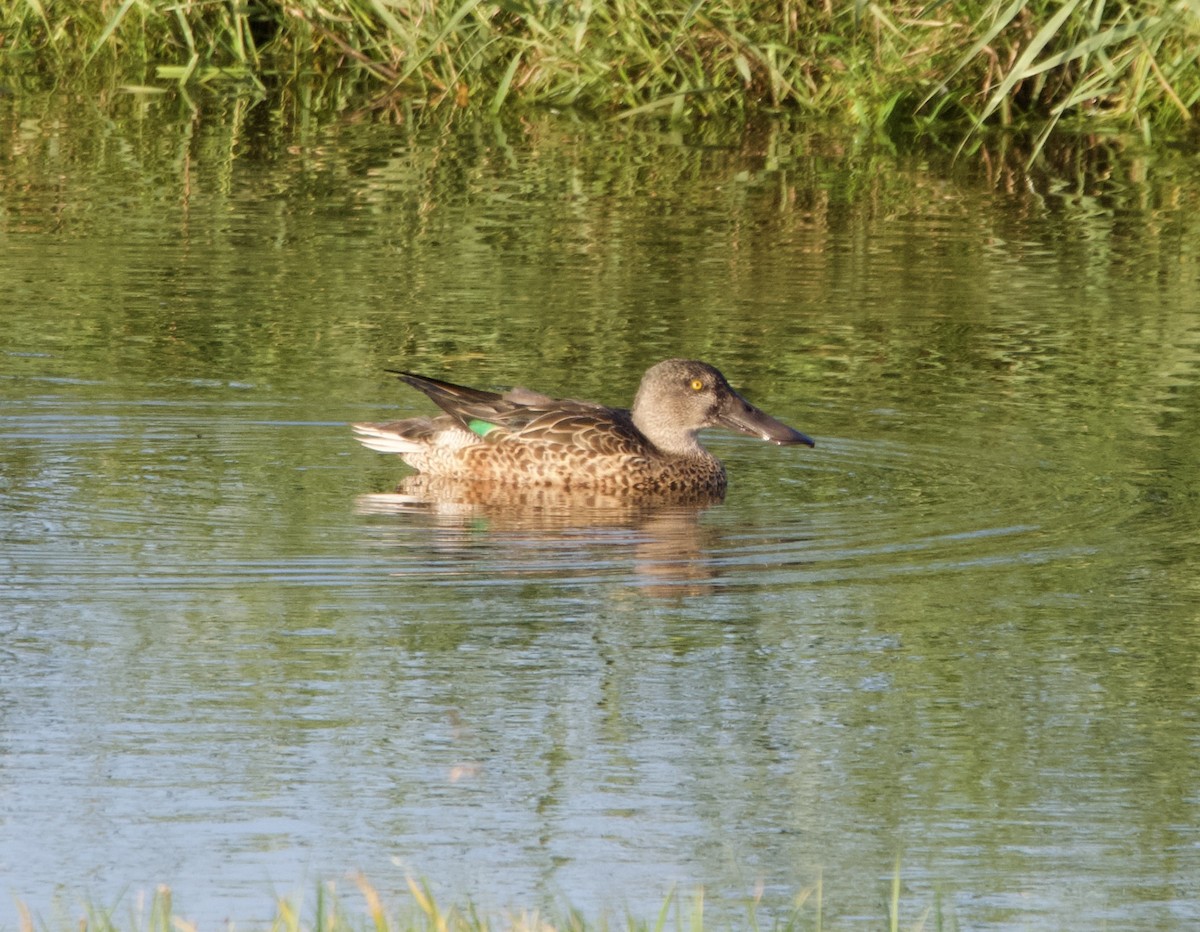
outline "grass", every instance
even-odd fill
[[[123,86],[235,84],[266,94],[280,86],[338,81],[340,99],[351,106],[418,107],[442,104],[493,111],[532,106],[564,107],[619,117],[659,113],[678,119],[784,111],[877,126],[903,123],[922,128],[943,125],[1035,124],[1049,128],[1065,120],[1155,131],[1189,126],[1200,111],[1200,6],[1192,0],[930,0],[924,3],[811,0],[493,0],[417,0],[402,4],[379,0],[15,0],[0,9],[0,55],[8,82],[84,72]]]
[[[534,911],[512,912],[490,916],[481,915],[473,906],[441,906],[427,884],[409,877],[407,903],[388,909],[379,891],[361,875],[353,879],[361,902],[360,913],[343,903],[333,882],[319,886],[312,914],[306,916],[301,904],[285,899],[277,900],[274,915],[264,927],[271,932],[494,932],[588,932],[592,930],[627,930],[631,932],[703,932],[707,928],[726,928],[724,921],[706,921],[703,889],[685,899],[673,893],[666,898],[652,922],[629,917],[612,921],[605,919],[590,921],[571,909],[555,917]],[[78,932],[198,932],[198,925],[177,912],[171,889],[161,885],[151,895],[138,897],[128,909],[87,907],[72,923]],[[767,921],[758,916],[758,899],[748,903],[746,916],[735,927],[744,929],[805,930],[823,932],[822,884],[819,876],[815,884],[795,896],[789,916]],[[898,861],[884,904],[887,926],[893,932],[903,929],[922,932],[929,917],[929,909],[912,925],[900,925],[900,871]],[[21,902],[19,932],[35,932],[59,928],[35,916]]]

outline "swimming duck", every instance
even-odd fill
[[[756,408],[735,391],[717,368],[697,360],[669,359],[652,366],[643,376],[631,409],[610,408],[596,403],[553,398],[521,387],[502,394],[478,390],[407,372],[393,372],[404,382],[428,395],[447,414],[385,423],[357,423],[352,426],[360,442],[378,452],[395,453],[422,474],[463,480],[594,489],[612,493],[724,493],[727,481],[724,466],[700,444],[697,435],[702,428],[721,427],[759,437],[776,445],[814,444],[814,440]]]

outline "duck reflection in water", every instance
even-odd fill
[[[642,593],[653,596],[703,595],[712,591],[719,564],[711,556],[719,547],[720,530],[702,525],[698,517],[706,508],[721,501],[721,495],[706,493],[632,497],[585,489],[464,481],[418,474],[404,478],[394,493],[361,494],[356,501],[358,513],[368,516],[402,515],[416,519],[416,527],[433,528],[432,538],[421,530],[422,549],[430,544],[442,555],[431,575],[478,578],[480,558],[494,562],[490,572],[500,577],[529,579],[542,578],[570,586],[594,579],[595,572],[611,572],[614,564],[631,567]],[[372,547],[393,543],[409,553],[415,524],[405,521],[372,532]]]
[[[594,490],[600,494],[655,498],[724,494],[727,482],[724,466],[698,442],[700,429],[718,427],[746,433],[778,445],[813,444],[812,439],[756,408],[735,391],[715,367],[695,360],[670,359],[654,365],[644,374],[631,409],[610,408],[596,403],[559,399],[521,388],[502,394],[468,388],[404,372],[396,372],[400,379],[429,396],[446,414],[384,423],[359,423],[352,426],[362,444],[376,451],[399,454],[408,465],[432,477],[506,484]]]

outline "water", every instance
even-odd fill
[[[765,922],[820,880],[826,925],[879,928],[898,859],[904,922],[929,914],[957,928],[1184,928],[1200,920],[1200,626],[1200,442],[1199,178],[1186,153],[1060,146],[1036,173],[998,147],[960,158],[782,129],[685,137],[651,127],[595,127],[547,116],[508,126],[313,124],[241,102],[32,99],[0,100],[0,269],[6,322],[0,343],[0,927],[16,927],[18,899],[42,916],[74,922],[85,902],[109,905],[170,884],[180,913],[207,925],[267,919],[278,895],[308,897],[327,879],[354,903],[356,870],[400,904],[408,874],[427,878],[442,898],[492,909],[576,906],[587,915],[655,916],[669,891],[706,890],[707,915],[738,927],[756,895]],[[411,503],[391,493],[407,469],[354,443],[346,423],[428,411],[428,404],[382,371],[396,365],[483,386],[513,384],[626,405],[646,366],[671,354],[708,358],[762,408],[817,438],[817,449],[783,449],[714,432],[707,440],[731,473],[728,498],[709,507],[635,508],[566,500]]]

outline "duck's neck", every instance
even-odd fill
[[[680,430],[634,410],[633,419],[634,426],[661,452],[671,456],[701,458],[706,459],[712,456],[699,443],[696,430]]]

